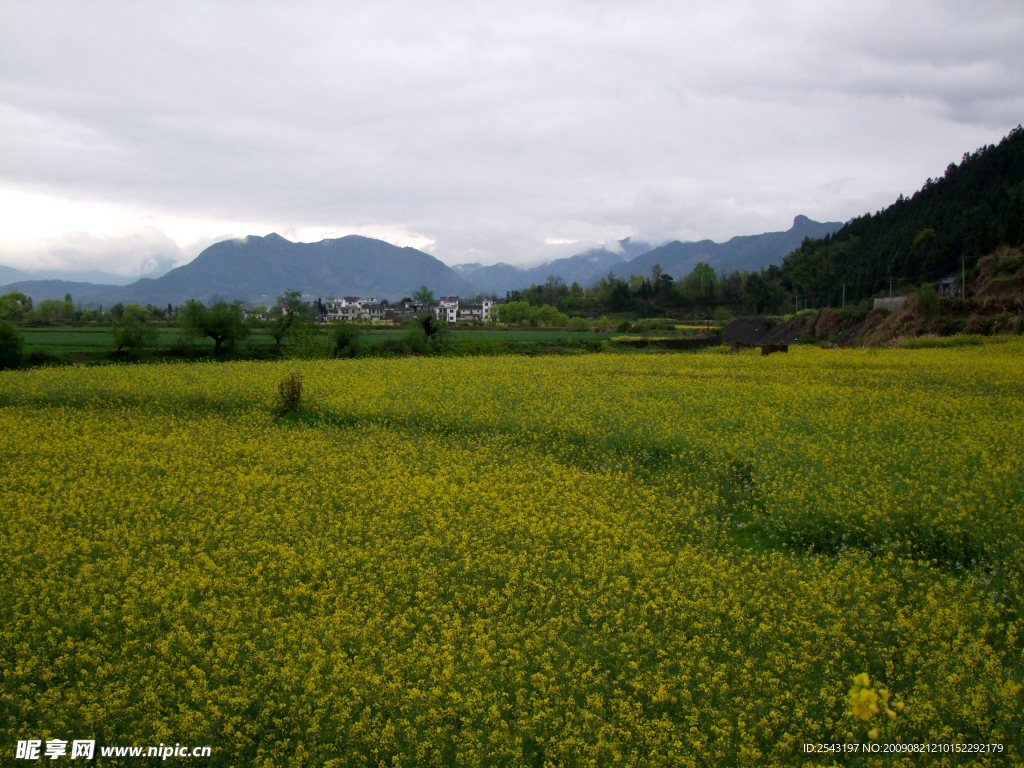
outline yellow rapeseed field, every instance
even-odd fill
[[[976,757],[977,764],[1020,764],[1024,755],[1022,540],[1024,536],[1024,342],[1014,341],[953,349],[842,351],[795,347],[785,356],[693,354],[319,361],[57,368],[0,373],[0,658],[4,765],[20,738],[89,738],[105,744],[209,743],[217,766],[576,766],[961,765],[957,755],[805,755],[805,743],[1000,743],[1004,751]],[[304,380],[304,409],[299,415],[275,416],[277,384],[295,370]]]

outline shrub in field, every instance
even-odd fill
[[[278,389],[278,413],[283,414],[294,412],[298,410],[302,402],[303,386],[303,382],[301,374],[293,371],[286,376],[279,384]]]
[[[0,320],[0,369],[7,368],[14,368],[19,366],[21,362],[23,346],[22,340],[16,329],[9,323]]]
[[[570,317],[566,323],[566,327],[573,330],[590,330],[590,323],[586,318],[580,317]]]

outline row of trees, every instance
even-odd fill
[[[91,309],[84,309],[80,303],[76,305],[70,294],[66,294],[63,300],[47,299],[34,304],[31,298],[21,292],[10,292],[0,297],[0,320],[11,322],[23,322],[56,323],[79,322],[113,323],[120,320],[126,309],[126,305],[119,303],[113,305],[105,311],[101,308]],[[166,308],[148,305],[144,308],[150,318],[162,320],[174,318],[174,309],[169,303]]]
[[[328,330],[329,342],[326,346],[321,341],[323,330],[317,321],[315,305],[303,302],[299,291],[287,291],[277,299],[274,306],[260,314],[252,313],[247,320],[241,302],[215,302],[208,306],[196,301],[188,301],[180,310],[177,324],[194,336],[210,338],[214,343],[214,354],[226,349],[233,349],[257,328],[263,329],[273,338],[276,352],[280,354],[286,341],[291,352],[297,356],[310,357],[321,356],[325,350],[342,357],[356,357],[361,351],[362,330],[358,325],[342,322],[332,324]],[[403,351],[423,353],[442,342],[448,331],[446,324],[436,319],[433,314],[426,314],[407,324],[406,334],[399,343]],[[119,334],[126,324],[122,322],[114,332]],[[140,319],[139,327],[145,327],[144,319]],[[126,317],[136,314],[126,311]]]
[[[539,309],[545,307],[567,318],[629,313],[645,317],[696,314],[704,317],[723,307],[737,313],[744,312],[783,311],[794,300],[784,286],[779,268],[771,267],[758,273],[738,272],[720,275],[707,263],[699,263],[679,282],[655,264],[649,276],[633,275],[626,281],[610,273],[595,286],[583,289],[577,282],[568,287],[561,278],[552,275],[544,285],[533,285],[526,290],[508,292],[506,307],[525,305]],[[503,311],[497,306],[500,322],[510,317],[527,318],[530,314],[521,309]],[[534,316],[542,318],[540,324],[554,324],[555,316],[549,314]]]

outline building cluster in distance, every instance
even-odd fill
[[[395,323],[430,312],[434,313],[436,317],[449,323],[468,322],[483,322],[490,319],[492,307],[498,302],[491,299],[484,299],[478,303],[461,303],[458,296],[441,297],[438,302],[407,301],[393,305],[386,302],[379,302],[376,297],[359,297],[347,296],[326,299],[323,303],[326,310],[326,318],[328,322]]]

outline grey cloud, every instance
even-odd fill
[[[447,261],[529,261],[566,254],[543,244],[546,238],[579,239],[579,249],[631,235],[648,240],[729,236],[787,227],[797,212],[821,219],[843,219],[882,205],[942,171],[948,162],[1011,129],[1024,111],[1024,11],[1018,3],[564,3],[545,4],[393,3],[369,4],[4,4],[0,17],[0,133],[11,150],[0,156],[0,181],[85,199],[139,203],[178,217],[278,222],[288,226],[398,227],[436,239],[432,252]]]
[[[114,234],[103,235],[71,230],[51,238],[43,239],[17,249],[5,248],[0,260],[25,270],[66,273],[76,270],[98,272],[107,272],[127,278],[165,272],[186,260],[182,249],[171,239],[154,227],[142,226]]]

